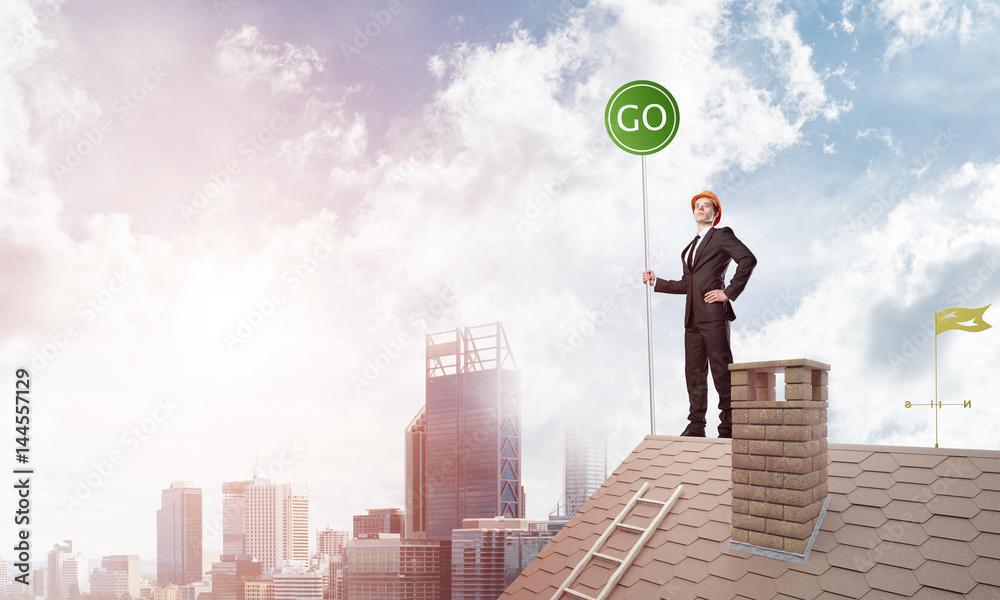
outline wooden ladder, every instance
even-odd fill
[[[618,583],[639,552],[645,545],[648,539],[657,529],[659,525],[683,490],[683,485],[679,485],[666,502],[642,497],[649,487],[649,482],[645,482],[625,506],[572,571],[564,582],[551,597],[550,600],[558,600],[565,594],[584,600],[605,600]],[[618,564],[617,569],[595,598],[570,588],[589,562],[594,558]],[[624,558],[617,558],[598,551],[606,541],[619,529],[641,534],[634,546],[629,550]],[[633,526],[623,523],[629,512],[640,503],[660,506],[659,511],[645,528]]]

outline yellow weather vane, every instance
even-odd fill
[[[950,308],[935,312],[935,399],[933,403],[926,403],[922,404],[906,401],[905,407],[909,408],[913,406],[933,406],[935,410],[935,448],[938,448],[938,409],[945,405],[962,406],[966,408],[971,407],[971,399],[960,403],[941,403],[938,399],[937,354],[937,335],[948,330],[959,330],[969,332],[979,332],[993,327],[984,321],[983,314],[991,305],[976,309],[958,308]]]

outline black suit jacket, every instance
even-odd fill
[[[704,295],[711,290],[723,289],[726,296],[734,301],[743,291],[757,262],[755,257],[743,243],[737,238],[729,227],[709,229],[696,251],[692,270],[689,269],[682,249],[682,280],[672,280],[656,279],[654,291],[659,292],[686,295],[685,326],[690,326],[694,323],[724,320],[733,321],[736,317],[729,301],[705,303]],[[724,276],[730,259],[737,263],[736,271],[728,287],[725,287]]]

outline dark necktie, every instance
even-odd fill
[[[687,263],[690,271],[693,271],[693,260],[696,246],[700,238],[700,234],[698,234],[691,243],[688,248],[687,259]]]

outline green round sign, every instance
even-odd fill
[[[605,113],[605,124],[609,135],[618,146],[627,152],[639,155],[646,155],[655,153],[667,146],[675,137],[679,123],[679,111],[676,101],[669,91],[661,85],[651,81],[637,80],[621,86],[609,99]]]

